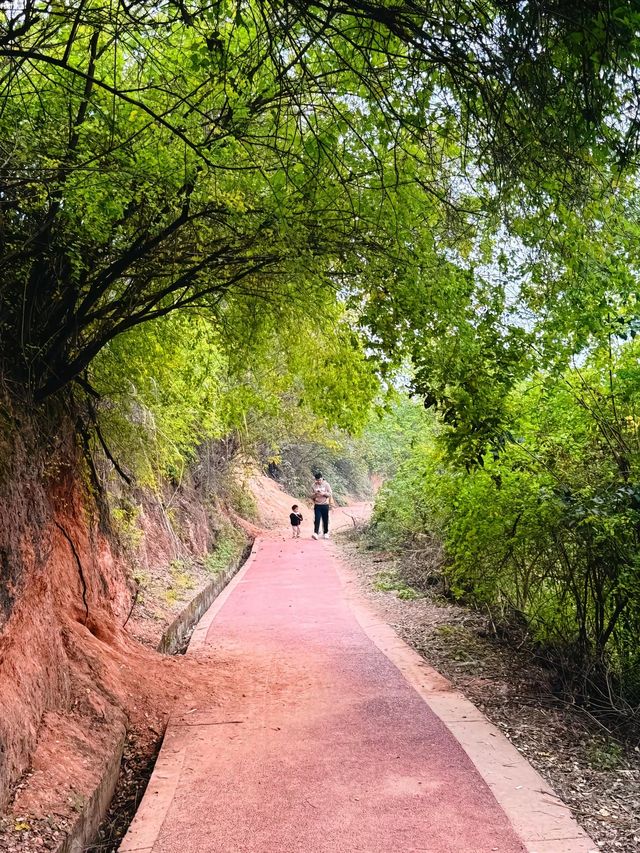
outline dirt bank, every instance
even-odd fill
[[[251,523],[219,503],[216,513],[189,485],[173,490],[164,503],[138,494],[134,524],[127,518],[136,548],[121,552],[101,529],[98,516],[84,483],[71,475],[77,464],[58,469],[42,489],[42,471],[16,485],[19,465],[0,512],[2,540],[0,554],[9,554],[13,584],[4,568],[2,580],[9,601],[0,624],[0,693],[3,711],[0,722],[0,850],[23,851],[54,849],[74,822],[101,777],[116,745],[127,731],[127,750],[141,756],[153,754],[173,706],[190,707],[206,695],[224,697],[229,675],[222,660],[205,678],[199,661],[164,656],[153,651],[165,627],[185,603],[210,581],[215,564],[207,563],[207,555],[216,557],[216,545],[234,540],[236,548],[247,542],[246,534],[236,535],[240,526],[250,535],[286,520],[292,499],[265,477],[252,478],[261,517]]]

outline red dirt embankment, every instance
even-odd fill
[[[67,465],[47,468],[47,461],[31,453],[25,442],[0,453],[0,829],[0,850],[46,845],[63,836],[102,774],[126,728],[155,741],[164,728],[169,711],[177,695],[188,701],[191,691],[224,692],[225,672],[218,672],[215,684],[202,682],[197,664],[165,657],[136,642],[125,625],[131,611],[133,592],[130,567],[101,530],[95,505],[83,480],[76,473],[82,469],[71,441],[61,438],[55,456],[73,460]],[[176,558],[174,535],[149,504],[142,527],[146,538],[140,551],[148,567]],[[182,551],[195,556],[205,553],[215,539],[208,512],[191,494],[190,505],[176,508],[185,517]]]
[[[52,849],[63,837],[95,787],[126,728],[140,745],[157,743],[174,703],[197,704],[201,696],[225,698],[229,676],[222,664],[215,668],[215,678],[198,659],[165,657],[133,638],[144,636],[148,643],[157,642],[163,624],[156,619],[145,633],[138,620],[129,620],[133,595],[131,568],[101,531],[92,502],[83,483],[71,475],[77,465],[55,471],[47,481],[38,470],[30,477],[5,479],[0,510],[0,585],[6,593],[0,607],[0,850]],[[147,570],[176,559],[175,541],[162,516],[147,507],[141,525],[145,536],[140,557]],[[267,478],[256,477],[253,484],[264,525],[287,522],[292,499]],[[192,498],[179,510],[190,523],[184,549],[194,557],[205,552],[212,544],[211,516]],[[249,534],[263,530],[257,524],[243,522]]]

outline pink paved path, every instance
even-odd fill
[[[433,853],[521,853],[525,849],[515,836],[506,817],[458,743],[401,674],[361,629],[347,602],[338,574],[336,553],[332,542],[301,540],[261,541],[254,559],[213,620],[206,635],[207,651],[237,672],[237,682],[226,702],[185,714],[170,725],[163,751],[165,764],[156,768],[155,786],[165,806],[155,828],[134,825],[121,850],[160,853],[356,853],[428,852]]]

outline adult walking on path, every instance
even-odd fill
[[[311,537],[318,540],[320,532],[320,526],[322,523],[323,534],[323,538],[329,538],[329,513],[330,509],[333,504],[333,497],[331,487],[328,482],[324,480],[321,472],[317,471],[314,475],[315,480],[313,486],[311,497],[314,504],[314,532]]]

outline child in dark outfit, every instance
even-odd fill
[[[290,520],[292,528],[292,534],[293,538],[299,538],[300,534],[300,525],[303,519],[302,515],[299,511],[298,505],[292,505],[292,511],[290,514]]]

